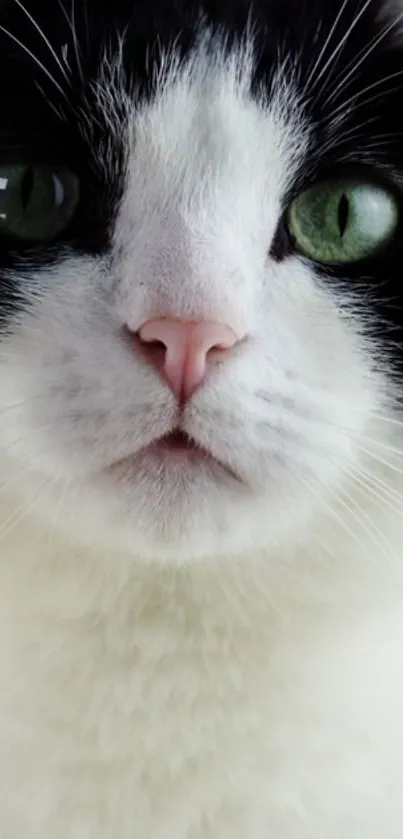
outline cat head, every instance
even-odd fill
[[[390,418],[398,403],[401,362],[402,179],[403,171],[403,54],[395,37],[403,11],[379,20],[380,3],[324,0],[249,3],[135,2],[55,4],[42,10],[36,2],[9,0],[0,9],[1,78],[0,177],[0,491],[17,500],[26,515],[41,515],[45,526],[64,529],[77,542],[125,549],[141,557],[185,559],[302,544],[316,516],[324,511],[368,458],[368,438],[387,439]],[[174,385],[167,358],[178,355],[179,384]],[[181,385],[192,377],[201,357],[202,368],[186,393]]]

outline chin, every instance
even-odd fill
[[[309,536],[309,524],[317,512],[318,505],[295,478],[291,470],[284,468],[282,475],[273,462],[272,471],[261,484],[253,483],[259,473],[243,474],[241,467],[219,461],[205,449],[191,442],[163,438],[135,454],[122,459],[70,484],[70,489],[64,491],[63,504],[64,514],[57,524],[69,541],[100,557],[118,562],[121,555],[136,563],[163,563],[174,567],[198,563],[243,563],[264,553],[269,561],[271,552],[289,553]],[[50,493],[42,507],[42,517],[48,529],[57,515],[58,494],[51,484]],[[290,511],[292,507],[293,526],[290,533]]]
[[[100,474],[94,476],[82,485],[76,496],[67,535],[89,548],[97,551],[101,548],[118,556],[121,552],[132,555],[134,561],[163,562],[183,565],[191,562],[231,556],[235,557],[250,546],[251,522],[250,511],[260,505],[254,493],[221,464],[208,457],[197,460],[172,457],[162,458],[153,453],[144,453],[108,467]]]

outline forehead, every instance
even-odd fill
[[[362,107],[358,127],[354,112],[354,88],[367,89],[379,82],[379,69],[388,41],[385,37],[364,61],[357,61],[376,36],[378,0],[349,2],[337,0],[234,0],[66,0],[45,4],[30,0],[0,0],[0,105],[3,117],[0,129],[1,150],[21,148],[25,155],[54,157],[79,169],[93,168],[109,203],[109,192],[115,198],[127,173],[128,151],[134,148],[133,134],[135,130],[138,167],[147,167],[150,158],[165,171],[196,160],[200,174],[207,163],[202,151],[208,150],[210,172],[215,161],[229,172],[235,159],[241,171],[259,173],[270,164],[275,175],[298,175],[293,164],[297,150],[303,177],[330,163],[328,158],[362,156],[376,130],[388,131],[397,113],[378,96],[375,111],[369,101],[370,117]],[[309,173],[305,170],[303,150],[309,133]],[[389,75],[394,75],[394,59],[388,54]],[[350,107],[343,107],[344,87]],[[232,159],[224,160],[231,146]]]
[[[120,53],[128,84],[135,83],[137,94],[152,96],[167,54],[174,52],[179,60],[187,57],[198,43],[201,32],[220,33],[223,53],[247,37],[256,45],[252,84],[259,88],[270,88],[272,73],[287,59],[297,63],[300,79],[304,82],[304,69],[322,72],[328,60],[327,69],[331,69],[332,53],[342,34],[349,33],[343,52],[351,53],[370,36],[380,0],[348,2],[337,0],[250,0],[116,0],[60,0],[47,4],[32,0],[0,0],[0,63],[14,64],[12,84],[16,81],[20,88],[30,88],[35,77],[56,97],[55,80],[64,91],[71,85],[77,93],[97,79],[102,61]]]
[[[241,0],[200,4],[193,2],[140,2],[89,0],[63,0],[44,6],[33,0],[0,0],[0,68],[3,61],[7,83],[0,81],[0,101],[4,118],[0,130],[2,152],[19,147],[25,155],[61,158],[75,168],[94,169],[105,190],[122,195],[131,153],[135,148],[137,180],[151,164],[161,177],[173,171],[183,178],[191,160],[194,174],[211,176],[215,169],[229,178],[237,163],[238,175],[255,173],[259,180],[270,161],[272,173],[285,178],[286,163],[301,150],[302,137],[296,138],[296,125],[303,122],[298,110],[298,90],[284,71],[286,61],[278,49],[278,33],[282,22],[264,6],[253,14],[248,3]],[[270,23],[270,30],[264,36],[260,27]]]
[[[251,89],[255,95],[265,94],[268,99],[279,70],[293,78],[294,84],[306,98],[312,92],[309,86],[321,76],[331,75],[358,52],[372,39],[380,0],[350,2],[335,0],[240,0],[85,0],[60,0],[46,4],[33,0],[0,0],[0,65],[4,70],[2,82],[0,76],[0,98],[5,100],[7,109],[18,120],[17,110],[10,105],[15,92],[26,107],[19,110],[20,118],[26,124],[34,109],[45,110],[38,96],[38,86],[55,106],[69,105],[71,114],[76,114],[92,104],[92,89],[103,79],[105,86],[116,80],[112,75],[120,67],[119,83],[138,99],[152,99],[158,89],[170,58],[174,55],[177,62],[186,61],[208,32],[211,36],[209,56],[214,62],[218,46],[223,57],[246,41],[253,45],[253,60],[250,65]]]
[[[191,240],[200,244],[196,252],[201,253],[205,239],[220,252],[230,252],[242,262],[234,230],[246,241],[261,242],[265,249],[270,233],[277,224],[285,195],[303,161],[309,143],[310,129],[303,118],[295,86],[278,75],[273,84],[269,103],[251,94],[253,60],[247,45],[235,48],[223,59],[220,38],[212,40],[207,33],[186,63],[168,60],[159,77],[154,98],[139,101],[134,107],[132,95],[128,97],[126,121],[119,112],[116,117],[116,134],[126,138],[126,175],[116,236],[122,246],[141,250],[142,244],[154,242],[156,252],[172,253],[173,243]],[[101,155],[106,170],[113,166],[115,142],[104,143]],[[111,116],[121,100],[121,88],[118,82],[108,88],[109,101],[113,100]]]

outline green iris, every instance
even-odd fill
[[[297,246],[303,254],[317,261],[328,264],[351,263],[369,258],[388,244],[396,232],[399,221],[399,205],[397,199],[392,192],[374,183],[357,180],[335,180],[323,181],[308,189],[294,200],[288,212],[288,223],[290,232]]]
[[[40,165],[9,164],[11,165],[0,165],[0,234],[34,242],[47,242],[55,238],[70,222],[76,210],[79,198],[79,182],[76,176],[67,169]]]

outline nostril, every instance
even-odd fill
[[[185,320],[160,317],[145,322],[135,334],[131,333],[131,345],[143,359],[153,366],[160,376],[169,386],[180,401],[187,400],[204,381],[211,366],[220,365],[228,356],[233,348],[241,341],[243,336],[239,336],[226,324],[200,320]]]
[[[153,365],[155,369],[160,370],[164,367],[167,352],[167,348],[163,342],[158,340],[154,340],[149,342],[145,342],[139,339],[140,347],[139,351],[143,358],[145,360]]]
[[[135,337],[136,350],[138,354],[143,360],[152,365],[155,369],[160,370],[164,368],[167,352],[167,347],[161,340],[146,341],[142,340],[137,334]]]
[[[167,349],[166,345],[163,341],[155,339],[149,340],[145,340],[139,337],[139,340],[143,343],[147,344],[147,350],[159,349],[165,351]]]
[[[231,349],[225,346],[217,344],[213,346],[207,351],[206,356],[206,360],[209,367],[219,366],[221,364],[225,361]]]
[[[231,347],[227,344],[223,343],[217,343],[210,348],[209,352],[217,352],[222,353],[227,351]]]
[[[159,339],[145,340],[140,336],[139,331],[135,332],[130,330],[127,326],[124,326],[122,330],[123,340],[129,345],[131,349],[135,351],[146,359],[151,359],[154,357],[157,359],[164,359],[167,349],[167,348],[163,341]]]

